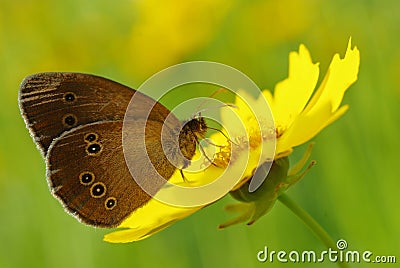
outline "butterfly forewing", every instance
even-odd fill
[[[147,118],[151,120],[163,122],[170,112],[163,106],[149,97],[143,94],[118,83],[101,77],[91,75],[75,73],[40,73],[27,77],[22,83],[19,98],[20,108],[25,121],[34,139],[45,156],[52,141],[66,131],[78,126],[101,121],[123,121],[126,110],[134,93],[135,95],[135,103],[129,107],[135,112],[135,119]],[[172,118],[173,124],[179,124],[179,120]],[[152,109],[150,115],[147,117],[149,109]]]
[[[52,141],[64,132],[80,125],[101,121],[122,121],[127,107],[132,96],[136,92],[124,86],[106,79],[89,75],[70,73],[41,73],[26,78],[21,85],[20,96],[20,107],[26,123],[43,154],[47,156],[47,151]]]

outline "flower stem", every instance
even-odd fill
[[[330,236],[320,224],[308,213],[295,202],[287,195],[283,192],[278,198],[280,202],[284,204],[288,208],[304,222],[314,233],[323,243],[327,248],[337,249],[336,244]],[[348,264],[344,262],[337,262],[338,266],[344,268],[349,268]]]

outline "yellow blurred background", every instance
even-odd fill
[[[264,89],[273,89],[274,84],[287,76],[288,54],[303,43],[309,48],[314,61],[320,62],[321,74],[324,74],[335,51],[344,54],[349,36],[361,51],[361,64],[358,82],[351,87],[343,101],[351,106],[346,115],[315,138],[316,145],[312,157],[319,162],[304,179],[287,193],[314,216],[335,239],[345,238],[352,250],[369,250],[378,255],[400,255],[399,170],[398,172],[400,119],[399,115],[400,87],[400,5],[398,1],[358,0],[319,1],[315,0],[249,1],[208,0],[198,1],[134,1],[130,0],[100,1],[0,0],[0,212],[1,218],[0,241],[0,267],[153,267],[160,265],[167,267],[256,267],[260,266],[281,267],[279,263],[258,263],[257,252],[266,246],[274,250],[311,250],[322,251],[324,247],[308,228],[280,203],[269,213],[252,226],[239,225],[220,231],[215,227],[233,216],[222,210],[225,205],[233,200],[228,197],[144,241],[123,245],[107,244],[100,239],[110,230],[96,229],[84,226],[66,214],[49,192],[45,177],[45,165],[26,129],[19,112],[17,100],[19,85],[23,78],[30,74],[47,71],[70,71],[97,74],[136,88],[147,78],[161,69],[184,61],[207,60],[227,64],[245,73]],[[350,267],[374,267],[377,265],[361,263]],[[290,264],[286,267],[310,267],[310,264]],[[291,158],[297,159],[304,149],[304,145]],[[334,263],[325,263],[322,267],[336,267]]]

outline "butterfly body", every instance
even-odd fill
[[[107,79],[91,75],[75,73],[41,73],[27,77],[22,83],[19,96],[20,111],[31,134],[46,161],[48,184],[54,196],[58,198],[67,211],[84,223],[99,227],[116,227],[133,212],[147,203],[164,184],[153,179],[158,174],[168,181],[177,168],[181,169],[188,166],[195,152],[198,139],[205,135],[206,125],[203,118],[195,118],[184,125],[163,105],[142,93]],[[127,159],[145,182],[146,192],[136,182],[128,168]],[[125,114],[128,106],[136,112],[129,114],[130,125],[123,131]],[[145,126],[144,144],[142,149],[138,138],[143,130],[135,126]],[[134,95],[136,100],[133,104],[129,103]],[[131,148],[124,153],[124,146]],[[148,155],[143,155],[144,148]]]

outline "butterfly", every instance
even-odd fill
[[[196,117],[183,123],[160,103],[140,92],[118,83],[95,75],[76,73],[40,73],[26,77],[20,86],[19,99],[19,106],[26,125],[37,146],[46,162],[46,174],[49,187],[52,193],[64,206],[65,210],[82,222],[89,225],[108,228],[117,226],[133,212],[147,203],[163,185],[162,181],[153,179],[159,175],[167,181],[176,170],[187,167],[195,153],[199,138],[204,137],[208,127],[203,117]],[[130,166],[145,184],[147,191],[143,189],[132,176],[127,164],[124,145],[128,148],[127,153]],[[123,132],[124,120],[130,124]],[[140,133],[145,133],[143,142],[139,138],[144,136]],[[131,113],[127,114],[128,105]],[[135,101],[130,103],[133,96]]]

